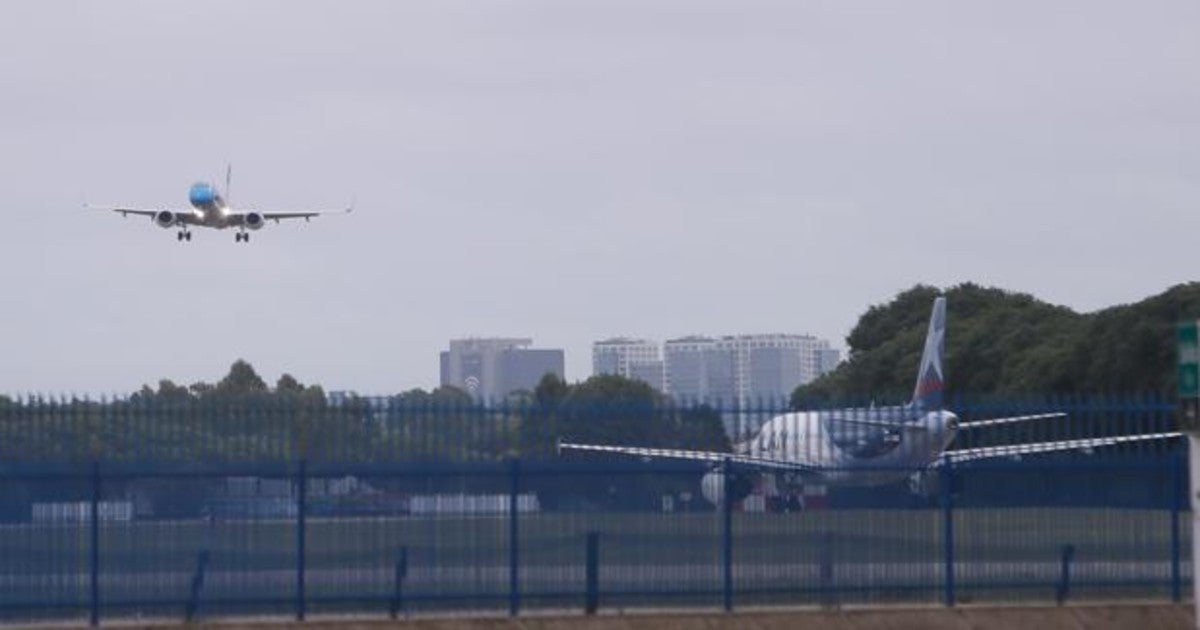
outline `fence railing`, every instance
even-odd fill
[[[910,495],[904,486],[879,487],[877,498],[825,496],[827,503],[788,511],[743,499],[713,506],[697,496],[683,500],[705,470],[684,464],[506,462],[468,465],[406,464],[345,466],[300,462],[284,467],[80,466],[6,473],[4,490],[27,498],[30,512],[0,525],[0,621],[161,617],[187,619],[256,614],[305,616],[347,612],[403,615],[442,612],[692,607],[725,609],[765,604],[830,606],[855,603],[956,603],[978,601],[1181,598],[1191,577],[1185,469],[1179,457],[1088,462],[1008,462],[942,467],[927,495]],[[1092,473],[1168,487],[1134,502],[1091,489]],[[998,483],[1031,490],[1019,503],[974,494]],[[152,491],[196,497],[195,502],[159,515]],[[1087,496],[1066,504],[1034,489],[1049,483]],[[732,463],[728,484],[742,472]]]
[[[413,614],[690,607],[730,610],[757,605],[835,606],[864,603],[1065,602],[1089,599],[1182,599],[1192,580],[1187,473],[1180,442],[1169,440],[957,463],[951,457],[919,470],[875,466],[883,482],[840,485],[762,471],[731,460],[704,463],[592,454],[562,457],[554,447],[559,438],[726,450],[758,429],[785,409],[686,407],[652,405],[375,408],[316,407],[302,411],[267,407],[23,401],[0,409],[0,622],[159,618],[190,620],[234,615]],[[1039,419],[958,436],[951,448],[1171,430],[1174,405],[1156,397],[1081,397],[1065,401],[957,402],[951,407],[962,421],[1038,414]],[[866,406],[860,418],[887,419],[894,409]],[[704,486],[716,471],[722,500],[711,501]],[[874,439],[874,423],[859,423],[872,430],[842,438]],[[863,469],[833,467],[828,478]]]

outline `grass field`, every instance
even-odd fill
[[[834,510],[779,514],[734,514],[732,522],[732,585],[738,602],[759,604],[898,601],[937,602],[945,595],[946,541],[941,510]],[[1051,599],[1060,580],[1062,547],[1073,545],[1073,593],[1080,597],[1170,597],[1173,552],[1171,514],[1166,511],[1107,509],[957,509],[952,516],[957,597],[976,600]],[[510,521],[500,516],[398,517],[386,518],[309,518],[306,526],[305,593],[320,608],[383,610],[395,592],[396,563],[403,548],[406,554],[405,598],[409,607],[506,607],[511,587]],[[585,534],[600,533],[599,586],[605,602],[612,605],[716,604],[724,587],[722,522],[720,513],[523,513],[517,524],[517,580],[525,606],[557,606],[581,600],[585,585]],[[297,533],[294,521],[266,520],[220,521],[183,520],[104,523],[100,530],[100,597],[111,608],[127,611],[158,607],[181,610],[191,595],[199,552],[210,552],[199,602],[208,610],[287,610],[294,603],[297,579]],[[90,532],[85,525],[12,524],[0,526],[0,615],[21,617],[41,608],[87,606],[90,594]],[[1182,576],[1190,576],[1190,527],[1183,526],[1179,542]],[[1190,512],[1180,522],[1190,525]]]

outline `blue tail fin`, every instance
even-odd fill
[[[943,408],[944,378],[943,360],[946,317],[946,299],[941,295],[934,302],[920,365],[919,374],[913,395],[913,405],[925,409],[939,409]]]

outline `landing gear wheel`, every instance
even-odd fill
[[[249,234],[244,232],[235,233],[235,242],[244,242],[248,243],[249,239]]]
[[[189,242],[192,240],[192,232],[188,231],[184,233],[184,240],[185,240]]]
[[[177,233],[177,241],[183,242],[182,241],[184,240],[185,236],[185,232],[181,231]]]

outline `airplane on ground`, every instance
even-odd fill
[[[1138,441],[1167,439],[1180,436],[1179,431],[978,447],[950,449],[957,433],[967,430],[1065,416],[1061,412],[961,422],[956,414],[943,407],[944,376],[943,361],[947,302],[943,296],[934,301],[916,385],[910,403],[901,406],[796,412],[778,415],[765,422],[754,437],[736,445],[733,452],[720,452],[559,442],[559,451],[579,451],[611,453],[648,459],[656,458],[699,461],[714,465],[701,481],[701,490],[708,501],[718,506],[724,497],[726,467],[772,476],[776,487],[794,493],[805,484],[857,486],[878,485],[908,479],[914,492],[923,489],[925,473],[946,463],[1084,449]]]
[[[127,216],[131,214],[151,217],[154,224],[165,229],[178,228],[177,241],[191,241],[191,226],[211,228],[221,230],[229,228],[236,229],[235,242],[249,242],[250,231],[260,230],[268,221],[303,218],[307,221],[314,217],[326,214],[345,214],[353,211],[353,204],[339,211],[286,211],[233,210],[227,201],[230,188],[231,168],[227,168],[224,196],[213,183],[197,182],[191,186],[188,197],[192,207],[188,210],[154,209],[141,209],[122,206],[85,206],[92,209],[112,211]]]

